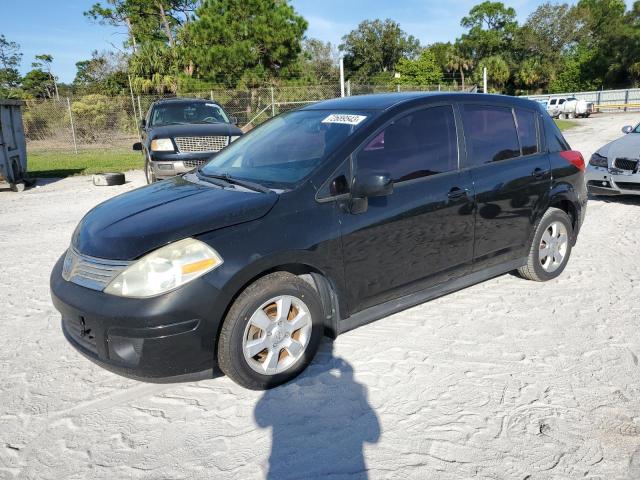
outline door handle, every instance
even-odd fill
[[[536,178],[538,179],[542,178],[548,174],[549,172],[549,170],[544,170],[540,168],[535,168],[532,173],[531,175]]]
[[[448,198],[453,199],[459,198],[463,197],[467,195],[467,189],[461,189],[458,187],[453,187],[448,193]]]

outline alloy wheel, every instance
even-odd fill
[[[294,296],[282,295],[273,298],[262,304],[251,316],[244,331],[242,348],[245,360],[252,370],[264,375],[274,375],[286,371],[302,357],[310,340],[312,331],[312,318],[308,307],[302,300]]]
[[[562,222],[554,221],[547,228],[541,238],[539,249],[539,260],[542,267],[546,272],[552,273],[561,267],[567,254],[569,238],[567,228]]]

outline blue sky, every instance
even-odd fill
[[[93,24],[82,15],[96,0],[65,0],[59,3],[48,0],[0,0],[0,33],[20,44],[24,53],[22,71],[28,71],[35,55],[41,53],[51,53],[54,57],[53,71],[65,82],[71,82],[75,75],[75,62],[89,58],[92,50],[121,48],[124,37],[124,30]],[[460,20],[478,0],[291,0],[292,5],[309,21],[307,36],[314,37],[337,44],[343,36],[365,19],[390,18],[399,22],[404,30],[420,39],[423,44],[454,39],[461,33]],[[543,0],[507,0],[503,3],[515,8],[522,22]]]

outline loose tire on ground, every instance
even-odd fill
[[[573,230],[571,221],[568,215],[562,210],[555,208],[549,208],[540,221],[534,234],[529,254],[528,261],[526,265],[518,269],[518,273],[525,279],[542,282],[551,280],[559,276],[565,268],[569,260],[572,248],[571,241]],[[543,265],[543,261],[542,254],[547,251],[544,247],[543,235],[549,237],[549,231],[553,225],[558,225],[561,232],[563,226],[567,236],[565,249],[561,260],[553,270],[546,269]]]
[[[122,173],[103,173],[99,174],[93,175],[93,184],[96,186],[110,186],[121,185],[125,183],[125,175]]]
[[[244,290],[233,303],[225,319],[219,336],[217,353],[218,363],[222,371],[235,382],[248,389],[261,390],[272,388],[291,380],[301,373],[313,359],[323,334],[323,310],[317,293],[311,285],[297,276],[286,272],[275,272],[259,279]],[[279,352],[277,357],[279,365],[284,368],[290,354],[288,348],[284,346],[289,338],[292,344],[297,331],[283,335],[284,328],[279,328],[278,319],[285,319],[286,325],[296,325],[301,312],[287,309],[283,317],[281,313],[280,303],[274,307],[264,304],[275,298],[290,298],[292,307],[297,299],[304,305],[311,318],[305,327],[305,341],[298,337],[300,344],[306,343],[306,347],[296,355],[294,349],[289,360],[293,362],[283,371],[271,374],[261,373],[255,369],[262,359],[265,365],[272,351]],[[261,348],[263,339],[267,348],[258,352],[254,357],[248,358],[248,352],[251,344],[259,344],[256,348]],[[264,327],[256,327],[256,318],[261,318],[260,311],[267,312],[265,317],[267,321]],[[270,308],[277,308],[273,316],[269,314]]]

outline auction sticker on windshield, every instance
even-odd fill
[[[358,125],[367,118],[366,116],[350,114],[331,114],[320,123],[332,123],[352,125]]]

